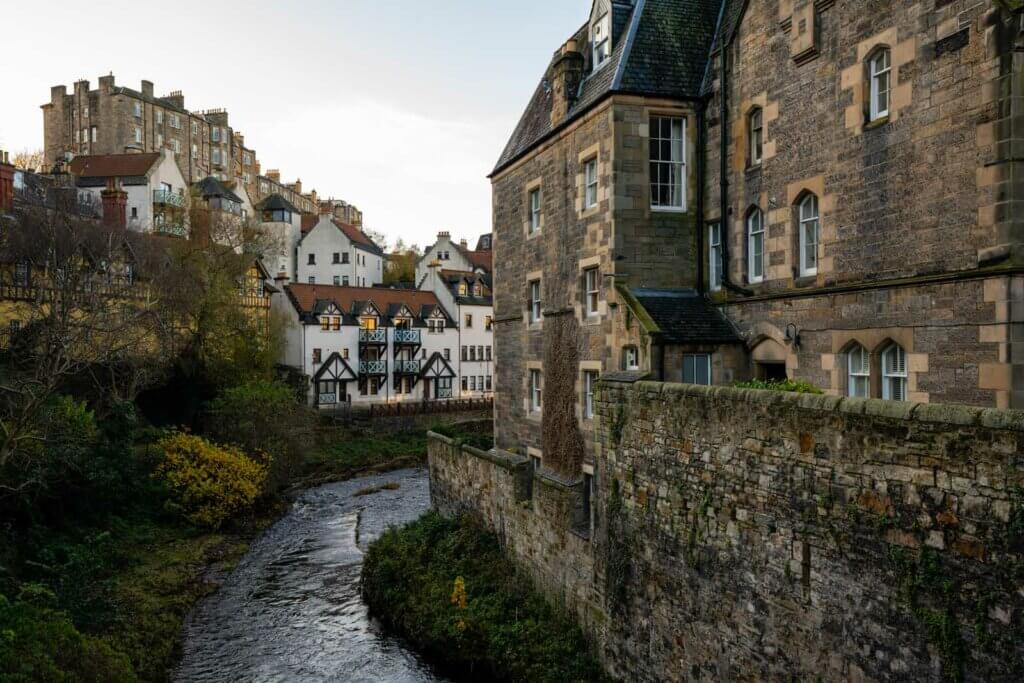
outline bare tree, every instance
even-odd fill
[[[12,162],[14,166],[23,170],[35,172],[39,172],[43,169],[44,161],[44,152],[40,149],[30,150],[24,149],[13,156]]]

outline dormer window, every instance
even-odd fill
[[[611,51],[610,32],[610,18],[609,14],[605,14],[593,24],[593,37],[592,41],[593,49],[593,67],[595,71],[600,68],[609,60]]]

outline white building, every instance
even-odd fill
[[[109,186],[120,187],[127,195],[126,224],[129,229],[141,232],[162,232],[181,236],[188,235],[189,188],[170,150],[164,149],[160,152],[144,154],[85,155],[76,157],[70,162],[70,168],[80,195],[87,195],[81,199],[100,205],[102,191]]]
[[[384,267],[384,251],[357,227],[340,222],[327,213],[316,217],[315,223],[308,219],[303,226],[303,233],[297,247],[296,282],[308,284],[321,284],[348,287],[370,287],[383,283]]]
[[[432,292],[405,289],[341,287],[319,284],[295,283],[285,287],[283,295],[274,297],[274,306],[285,320],[285,365],[298,369],[309,378],[309,399],[311,404],[326,409],[342,404],[362,404],[449,399],[458,397],[458,377],[459,331],[455,322]]]
[[[416,274],[417,287],[422,289],[421,284],[429,272],[429,266],[437,261],[445,270],[472,272],[490,273],[492,268],[491,234],[487,234],[480,237],[476,250],[469,250],[467,240],[462,240],[458,243],[453,242],[449,232],[443,231],[438,233],[437,241],[427,249],[417,263]]]
[[[267,197],[255,207],[256,219],[260,222],[266,242],[261,259],[264,266],[274,277],[289,281],[295,281],[297,277],[297,249],[301,238],[302,214],[283,196],[275,193]]]

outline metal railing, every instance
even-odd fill
[[[324,393],[318,395],[318,405],[332,405],[337,403],[337,393]]]
[[[381,328],[379,329],[360,329],[359,338],[359,343],[375,343],[386,344],[386,329]]]
[[[178,208],[184,208],[185,204],[185,197],[170,190],[161,190],[153,190],[153,200],[154,204],[158,204],[172,206]]]
[[[188,237],[188,230],[183,222],[171,222],[163,221],[154,224],[154,231],[158,233],[180,237]]]
[[[418,374],[420,371],[420,360],[395,360],[395,372],[401,374]]]
[[[359,365],[359,371],[361,375],[387,375],[387,361],[379,361],[361,361]]]
[[[438,388],[436,391],[436,399],[451,399],[453,396],[453,389],[450,387],[446,388]]]
[[[394,344],[413,344],[417,345],[421,343],[421,331],[414,329],[396,329],[394,333]]]

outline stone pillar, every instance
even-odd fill
[[[106,227],[125,229],[127,226],[127,218],[126,214],[127,202],[127,193],[122,190],[118,187],[109,187],[102,191],[103,219],[103,223]]]

